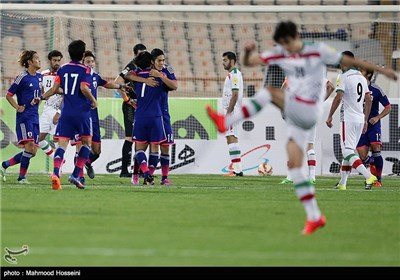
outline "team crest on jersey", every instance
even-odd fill
[[[239,79],[236,77],[234,77],[233,80],[233,84],[237,85],[239,83]]]

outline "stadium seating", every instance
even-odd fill
[[[178,78],[184,77],[187,88],[192,86],[211,95],[220,89],[220,84],[213,80],[217,77],[220,81],[224,78],[225,72],[221,64],[222,53],[229,50],[235,52],[240,56],[245,41],[256,40],[260,51],[273,46],[272,36],[274,24],[281,20],[293,20],[298,23],[303,34],[320,33],[322,37],[337,32],[339,28],[347,35],[346,39],[360,42],[373,36],[370,21],[371,14],[363,13],[349,15],[345,13],[204,13],[183,12],[163,13],[156,12],[148,13],[130,13],[128,18],[122,18],[118,13],[96,13],[88,11],[66,13],[71,17],[55,21],[55,30],[66,36],[64,41],[58,36],[51,38],[47,30],[48,20],[28,22],[21,26],[21,22],[13,24],[5,21],[2,33],[2,49],[6,59],[2,67],[5,78],[14,76],[21,70],[12,63],[7,63],[11,59],[15,60],[21,50],[25,48],[35,48],[44,59],[50,47],[49,41],[53,40],[53,47],[66,50],[65,41],[80,39],[85,41],[88,49],[93,50],[97,58],[97,70],[105,78],[113,79],[119,72],[133,57],[132,47],[139,42],[145,44],[150,50],[155,47],[163,49],[166,54],[166,60],[174,69]],[[166,0],[122,1],[102,0],[95,2],[100,4],[173,5],[187,4],[194,5],[308,5],[314,4],[321,5],[367,5],[369,0],[345,0],[341,1],[321,0],[300,0],[296,1],[282,0],[243,0],[238,1],[224,0]],[[379,61],[389,61],[391,53],[377,51],[374,60]],[[263,78],[259,71],[244,77],[257,77],[251,81],[260,85]],[[385,47],[389,44],[388,38],[381,36],[375,41]],[[67,3],[75,3],[88,4],[94,1],[63,1]],[[232,21],[246,23],[233,28]],[[17,42],[10,47],[11,42]]]

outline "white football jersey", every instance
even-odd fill
[[[56,77],[56,73],[51,73],[49,69],[42,71],[43,85],[43,93],[47,92],[49,89],[53,87],[55,78]],[[59,94],[55,94],[51,96],[45,101],[44,110],[45,110],[49,108],[55,109],[59,109],[61,108],[61,104],[63,100],[63,95]]]
[[[341,53],[330,47],[326,44],[322,42],[303,42],[304,44],[303,48],[300,53],[292,54],[288,53],[281,45],[278,45],[271,50],[261,53],[260,56],[265,64],[276,64],[281,67],[284,71],[288,80],[290,81],[290,87],[287,87],[286,94],[295,98],[300,99],[307,103],[321,103],[324,101],[326,94],[326,73],[327,75],[326,65],[335,65],[339,64],[342,56]]]
[[[345,72],[338,75],[336,83],[336,91],[343,91],[343,106],[344,122],[355,122],[364,123],[364,101],[366,93],[370,92],[366,78],[356,69],[350,69]]]
[[[226,111],[229,106],[230,100],[232,96],[232,90],[238,90],[238,99],[234,108],[234,110],[240,107],[241,107],[242,103],[243,95],[243,80],[242,73],[236,68],[235,68],[231,71],[230,71],[226,77],[224,84],[223,91],[223,99],[222,97],[223,107]]]

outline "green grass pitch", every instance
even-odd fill
[[[5,247],[15,250],[21,249],[22,245],[29,245],[29,254],[17,256],[18,266],[124,266],[132,267],[149,266],[355,266],[400,266],[400,177],[383,177],[383,188],[374,188],[370,191],[364,190],[362,176],[350,176],[347,191],[340,191],[332,189],[339,177],[317,177],[316,193],[319,206],[327,218],[327,225],[310,236],[304,236],[300,234],[305,222],[305,211],[295,195],[293,185],[279,185],[283,177],[269,176],[224,177],[219,175],[169,175],[175,186],[168,187],[159,186],[159,174],[154,187],[132,186],[129,178],[120,178],[115,175],[97,175],[94,180],[87,179],[87,189],[80,190],[67,183],[67,173],[62,177],[63,191],[51,190],[51,179],[46,175],[28,175],[31,185],[16,185],[16,174],[9,174],[6,183],[1,184],[1,244],[3,255]],[[2,259],[2,266],[14,266]]]

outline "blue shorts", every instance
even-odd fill
[[[93,130],[92,142],[95,143],[101,143],[100,127],[100,123],[98,122],[92,122]]]
[[[139,119],[135,118],[133,129],[132,140],[135,142],[144,143],[159,144],[166,140],[166,134],[164,128],[162,116],[158,116],[156,117],[147,117]]]
[[[28,120],[27,121],[18,123],[17,121],[16,126],[16,131],[18,143],[19,146],[24,146],[24,142],[29,141],[34,141],[34,142],[37,146],[39,142],[40,129],[38,123],[33,123]]]
[[[362,134],[359,141],[357,145],[357,149],[360,148],[364,147],[368,147],[372,144],[382,145],[381,136],[381,128],[378,124],[378,126],[374,125],[375,126],[368,127],[368,128],[365,134]]]
[[[65,138],[70,140],[74,140],[76,134],[79,134],[80,138],[85,138],[92,137],[93,134],[92,121],[90,117],[84,119],[77,117],[73,118],[69,117],[64,117],[61,115],[56,129],[55,138]]]
[[[174,144],[174,140],[172,126],[171,127],[170,117],[168,116],[163,116],[164,127],[167,139],[163,142],[162,141],[161,145],[172,145]]]

